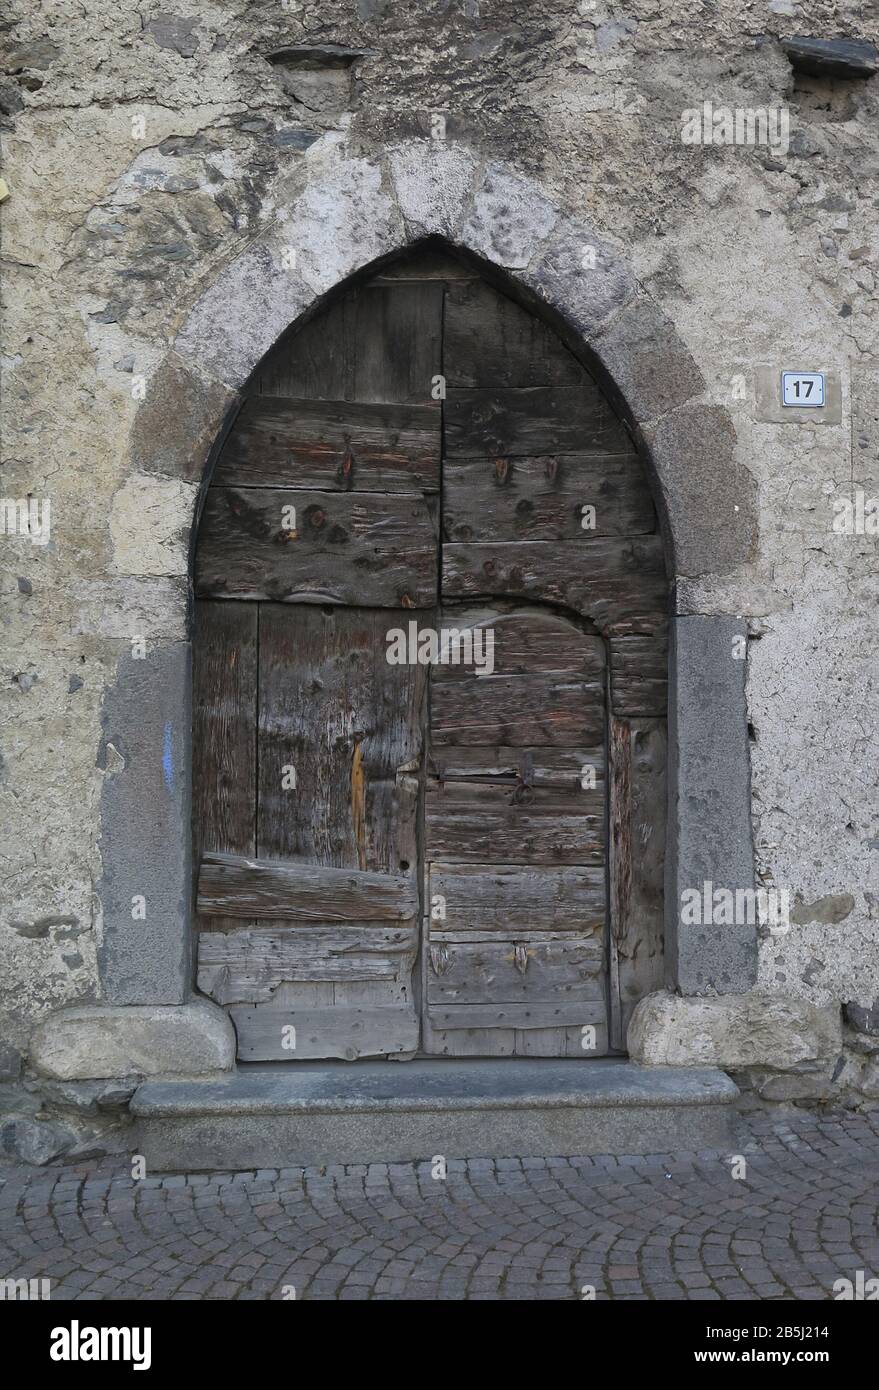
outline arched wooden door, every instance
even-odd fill
[[[195,563],[194,702],[194,835],[198,880],[198,986],[231,1012],[242,1060],[415,1055],[599,1055],[623,1044],[626,1017],[637,997],[660,983],[665,746],[665,581],[661,543],[643,469],[627,433],[590,375],[547,326],[454,257],[428,248],[344,292],[312,322],[281,340],[261,364],[217,462],[200,522]]]

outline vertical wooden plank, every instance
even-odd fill
[[[310,399],[337,400],[352,399],[354,372],[354,329],[356,293],[350,291],[298,331],[283,338],[265,358],[254,379],[252,394]]]
[[[257,653],[258,614],[256,605],[199,600],[195,607],[195,638],[193,648],[193,802],[194,854],[196,867],[205,851],[213,851],[251,855],[255,852]],[[198,917],[200,929],[243,925],[241,921],[219,917]]]
[[[421,721],[426,681],[426,668],[416,665],[391,666],[386,660],[388,628],[401,624],[403,616],[384,610],[302,607],[266,603],[261,605],[257,849],[261,857],[298,859],[322,865],[415,874],[415,829],[418,795],[398,786],[397,773],[405,764],[420,762],[422,743]]]
[[[443,283],[436,281],[363,287],[356,300],[354,398],[359,402],[434,404],[439,416],[440,404],[431,394],[432,379],[441,372]]]
[[[612,716],[610,727],[610,757],[611,1031],[612,1045],[625,1049],[627,1024],[639,999],[663,986],[664,888],[663,884],[666,814],[666,767],[667,745],[665,720],[655,719],[622,720]]]

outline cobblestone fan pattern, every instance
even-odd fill
[[[751,1116],[738,1151],[748,1165],[745,1178],[732,1178],[732,1155],[710,1152],[630,1157],[449,1160],[446,1180],[432,1178],[429,1162],[155,1177],[133,1182],[118,1159],[85,1168],[6,1169],[0,1194],[0,1277],[51,1278],[54,1299],[284,1299],[346,1299],[582,1299],[584,1286],[594,1286],[597,1299],[816,1300],[832,1298],[834,1280],[879,1274],[879,1116],[871,1114]]]

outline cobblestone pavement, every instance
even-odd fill
[[[449,1161],[446,1180],[433,1178],[430,1164],[392,1164],[156,1177],[134,1182],[121,1158],[81,1168],[6,1169],[0,1179],[0,1277],[51,1278],[53,1298],[224,1299],[572,1299],[593,1285],[598,1299],[828,1299],[835,1279],[879,1274],[879,1114],[760,1116],[748,1120],[738,1152],[746,1159],[746,1176],[734,1179],[731,1155],[707,1152],[628,1158]]]

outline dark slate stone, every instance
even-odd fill
[[[21,1072],[22,1064],[22,1058],[20,1052],[9,1044],[0,1042],[0,1080],[17,1080]]]
[[[782,40],[782,46],[794,70],[814,76],[833,78],[869,78],[879,71],[879,54],[875,45],[869,41],[856,39],[820,39],[798,36]]]
[[[103,780],[101,848],[103,876],[99,889],[105,927],[98,960],[105,1001],[110,1004],[179,1004],[188,997],[190,977],[189,944],[191,899],[190,830],[191,685],[189,644],[181,643],[154,650],[141,660],[125,655],[120,659],[116,685],[107,692],[102,713],[104,736],[97,762],[107,761],[108,744],[121,754],[124,766]],[[146,918],[132,918],[132,900],[137,895],[146,899]]]
[[[319,138],[318,133],[307,129],[282,128],[276,131],[274,137],[274,144],[281,148],[290,149],[305,150]]]
[[[159,48],[175,51],[185,58],[191,58],[198,51],[199,43],[197,35],[193,32],[197,21],[191,18],[184,18],[161,12],[146,24],[143,32],[151,36]]]
[[[869,1007],[859,1005],[852,1002],[846,1003],[844,1007],[844,1013],[846,1021],[855,1031],[872,1036],[879,1036],[879,997],[877,997]]]
[[[686,995],[744,993],[755,983],[757,967],[757,924],[727,925],[685,923],[681,911],[682,892],[700,888],[707,881],[727,890],[754,889],[753,843],[750,810],[750,770],[745,687],[746,661],[732,656],[733,639],[746,638],[747,624],[735,617],[694,615],[675,618],[671,627],[668,772],[669,776],[669,845],[666,860],[666,956],[669,986]]]

